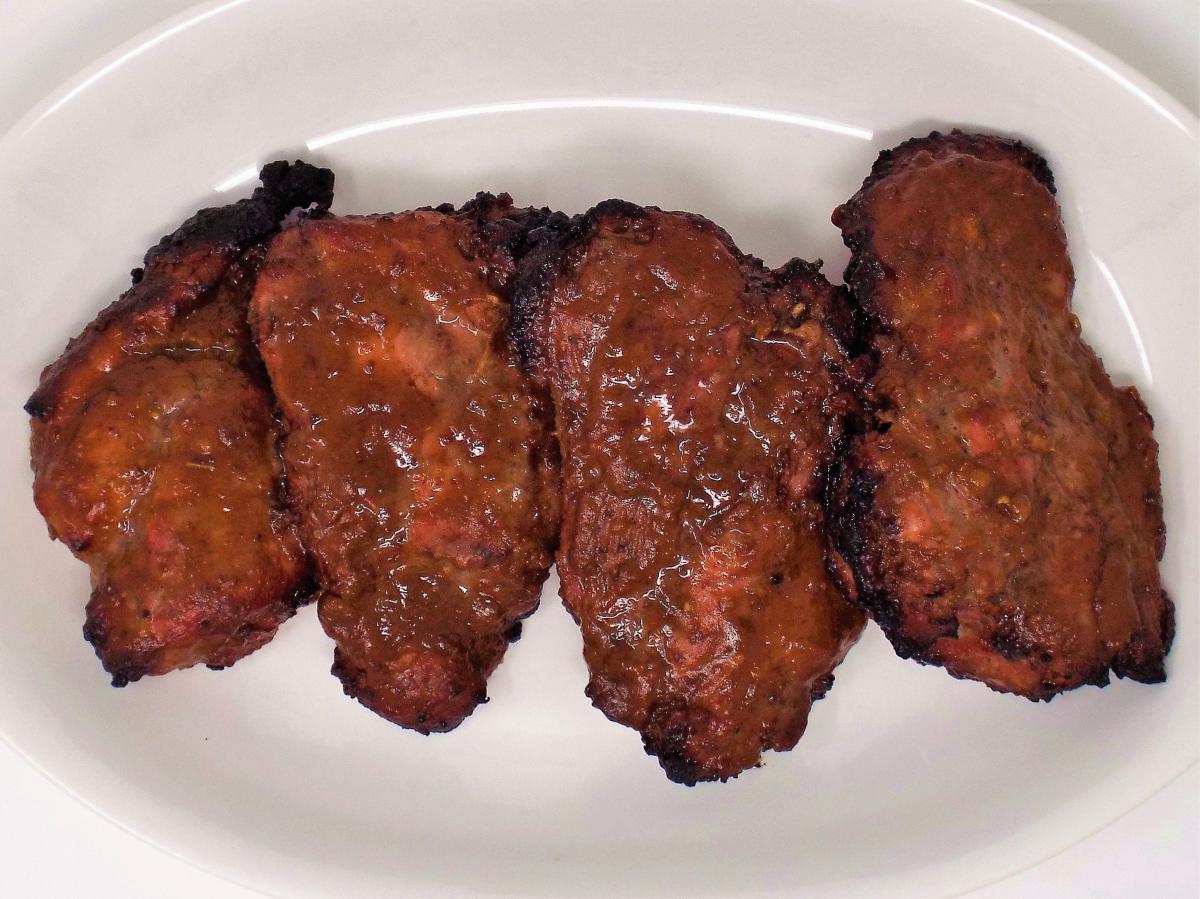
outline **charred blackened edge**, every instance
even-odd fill
[[[539,331],[539,323],[555,281],[564,274],[570,261],[598,231],[602,218],[620,215],[641,221],[649,221],[648,210],[623,200],[611,199],[601,203],[584,213],[569,217],[561,214],[554,216],[528,232],[526,252],[517,268],[512,291],[512,311],[509,327],[509,335],[524,365],[544,383],[545,348]]]
[[[506,193],[496,195],[486,192],[479,192],[475,197],[453,212],[457,216],[472,218],[477,231],[487,243],[494,257],[498,256],[514,269],[534,244],[531,235],[537,230],[553,222],[567,221],[567,217],[563,213],[554,211],[546,207],[515,207],[510,195]]]
[[[657,740],[643,733],[643,743],[646,754],[656,758],[670,781],[688,787],[695,787],[698,783],[716,781],[727,782],[731,777],[717,777],[702,766],[692,761],[686,752],[686,734],[676,739],[672,734]]]
[[[1162,656],[1164,660],[1173,645],[1176,633],[1176,627],[1175,604],[1165,589],[1161,591],[1161,596],[1163,604],[1162,615],[1162,620],[1160,624],[1162,636]],[[1162,676],[1165,680],[1165,670]]]
[[[854,466],[852,455],[844,455],[835,474],[831,479],[826,505],[831,544],[848,565],[853,575],[855,599],[880,627],[898,657],[915,661],[920,664],[945,668],[944,660],[931,651],[932,643],[912,639],[905,630],[902,606],[883,582],[876,575],[872,549],[879,539],[874,503],[874,498],[879,482],[877,476],[866,470]],[[969,680],[954,671],[946,669],[953,677]]]
[[[830,542],[847,563],[853,575],[856,600],[880,627],[898,657],[929,666],[940,667],[956,679],[980,682],[995,692],[1018,695],[1035,702],[1049,701],[1064,690],[1087,684],[1103,687],[1109,682],[1109,665],[1103,665],[1085,674],[1070,686],[1044,682],[1036,692],[1020,693],[999,687],[980,677],[964,673],[946,664],[946,660],[933,650],[933,640],[912,640],[906,629],[901,604],[876,574],[872,547],[880,539],[873,498],[879,481],[873,473],[854,466],[852,457],[846,457],[831,484],[827,502]],[[1123,676],[1133,676],[1122,673],[1114,661],[1113,671]]]
[[[555,423],[557,417],[549,382],[549,363],[542,319],[555,284],[563,275],[597,232],[603,220],[619,217],[638,222],[651,222],[649,210],[625,201],[612,199],[603,202],[587,212],[570,218],[560,212],[543,216],[534,227],[524,230],[520,255],[510,287],[510,312],[507,336],[517,353],[521,366],[530,376],[532,389],[538,404],[550,423],[551,444],[543,453],[551,469],[561,469],[563,451]],[[560,534],[556,533],[554,542],[556,550]]]
[[[853,574],[856,600],[882,628],[901,658],[920,657],[922,648],[904,638],[899,604],[893,601],[884,587],[876,582],[871,573],[870,548],[873,542],[874,495],[878,485],[878,479],[867,471],[853,467],[844,455],[831,476],[827,490],[827,522],[833,547],[849,566]]]
[[[820,483],[821,506],[825,523],[825,558],[827,574],[848,600],[863,608],[858,574],[860,562],[848,553],[839,528],[843,526],[849,531],[855,513],[846,501],[850,449],[861,436],[866,426],[863,416],[857,412],[844,417],[830,447],[830,459]],[[846,524],[842,523],[842,515],[846,515]]]
[[[824,519],[825,567],[831,581],[848,601],[857,606],[857,592],[851,566],[841,553],[834,539],[830,520],[834,496],[846,464],[848,448],[868,428],[864,401],[866,358],[859,352],[850,296],[845,288],[831,284],[821,271],[823,262],[794,259],[771,273],[774,288],[795,290],[799,283],[801,291],[816,298],[816,302],[808,302],[800,317],[789,322],[794,327],[808,320],[816,320],[837,346],[836,356],[826,355],[822,362],[832,381],[830,394],[824,404],[826,444],[813,476],[812,501],[819,506]],[[812,697],[814,701],[822,699],[834,680],[830,673],[827,683],[815,682]]]
[[[880,153],[860,189],[859,196],[893,173],[918,153],[927,152],[937,160],[952,154],[966,154],[985,161],[1012,161],[1026,168],[1036,180],[1054,194],[1056,189],[1053,173],[1044,157],[1020,140],[981,133],[969,133],[955,127],[947,134],[935,130],[925,137],[912,138]]]
[[[703,216],[690,212],[664,210],[656,206],[642,206],[623,199],[612,198],[602,201],[586,212],[570,217],[556,212],[525,233],[524,253],[517,270],[512,293],[512,316],[510,322],[510,336],[525,365],[536,371],[544,359],[544,347],[540,346],[538,322],[555,280],[562,275],[572,259],[603,226],[620,233],[630,230],[644,235],[645,243],[653,239],[656,217],[670,217],[683,220],[698,230],[715,236],[744,269],[748,283],[763,283],[795,276],[802,268],[806,276],[814,265],[797,259],[778,271],[769,270],[758,258],[742,252],[727,231]],[[820,262],[815,265],[819,277]]]
[[[508,325],[502,338],[509,340],[525,370],[530,370],[528,352],[533,342],[519,339],[524,330],[518,323],[524,313],[532,314],[533,303],[518,302],[517,294],[528,295],[530,285],[521,285],[530,266],[529,257],[547,252],[548,235],[560,233],[569,226],[571,219],[564,214],[545,207],[516,207],[509,193],[494,194],[481,190],[475,197],[458,207],[451,203],[422,207],[415,211],[430,211],[469,221],[473,229],[473,237],[469,244],[460,248],[472,258],[480,254],[489,261],[488,279],[490,288],[510,302]]]
[[[541,425],[542,439],[531,444],[529,463],[534,472],[556,474],[561,469],[561,452],[556,432],[553,405],[548,386],[531,369],[526,351],[528,343],[518,340],[515,325],[520,307],[515,299],[526,258],[543,246],[547,234],[560,232],[570,224],[569,216],[545,207],[515,207],[510,195],[480,192],[456,211],[445,204],[439,211],[472,220],[477,241],[489,260],[489,286],[508,302],[506,325],[495,337],[503,356],[511,353],[525,376],[532,401],[532,416]],[[537,505],[547,522],[544,545],[551,561],[557,552],[560,528],[558,517],[560,486],[555,479],[548,495],[540,495]],[[504,634],[508,643],[519,640],[522,630],[521,621],[538,609],[537,603],[521,615]],[[537,573],[539,586],[550,575],[548,564]]]
[[[872,233],[863,205],[863,190],[836,210],[832,218],[834,224],[841,230],[844,243],[852,255],[843,274],[845,295],[848,310],[844,313],[847,349],[862,361],[867,375],[873,374],[878,364],[878,354],[874,344],[876,340],[886,329],[872,301],[877,285],[893,277],[894,273],[871,251]]]
[[[70,341],[62,355],[43,371],[39,385],[25,405],[24,410],[36,420],[45,421],[53,414],[57,399],[59,379],[89,350],[93,340],[122,319],[152,308],[164,301],[155,285],[145,280],[146,271],[165,257],[207,246],[230,257],[277,232],[282,219],[295,209],[304,209],[313,214],[323,213],[331,205],[334,176],[331,171],[299,161],[292,163],[277,161],[265,165],[260,174],[262,184],[251,197],[226,206],[202,209],[186,221],[173,233],[164,237],[145,254],[144,267],[131,272],[132,287],[99,314],[80,335]]]
[[[769,269],[760,258],[742,251],[728,232],[709,218],[699,214],[681,210],[667,210],[657,206],[641,206],[621,199],[610,199],[600,203],[583,216],[591,220],[590,232],[601,226],[613,227],[610,223],[615,220],[618,226],[637,230],[638,223],[645,222],[646,241],[653,238],[658,217],[675,219],[687,224],[698,231],[716,238],[740,265],[748,285],[759,287],[780,287],[789,279],[801,274],[807,275],[814,265],[796,258],[777,270]],[[814,264],[819,274],[820,263]]]
[[[282,219],[295,209],[325,212],[332,205],[334,178],[333,172],[298,160],[294,162],[274,161],[264,166],[259,175],[261,184],[250,197],[225,206],[201,209],[147,252],[144,265],[149,266],[160,256],[178,248],[207,243],[222,245],[242,246],[272,234],[277,230]]]
[[[283,598],[283,602],[288,610],[287,617],[291,617],[301,608],[311,603],[318,593],[319,585],[315,573],[315,568],[307,557],[308,565],[307,569],[295,585]]]
[[[113,655],[106,652],[108,641],[108,632],[101,621],[89,614],[82,629],[84,640],[91,645],[104,670],[111,676],[111,686],[121,688],[139,680],[149,673],[149,666],[137,663],[129,654]]]
[[[1175,604],[1164,589],[1161,593],[1161,617],[1158,623],[1160,640],[1147,639],[1144,633],[1124,646],[1111,664],[1112,672],[1118,676],[1147,684],[1161,683],[1166,681],[1165,659],[1171,648],[1175,635]]]
[[[653,239],[657,219],[661,217],[679,220],[701,232],[715,237],[746,270],[747,277],[751,279],[768,279],[774,274],[758,258],[743,252],[727,231],[708,218],[699,214],[680,210],[666,210],[657,206],[641,206],[622,199],[609,199],[598,204],[584,216],[591,219],[594,227],[607,226],[621,233],[618,229],[625,228],[637,231],[640,223],[645,222],[644,231],[646,241]]]
[[[688,749],[688,743],[693,731],[686,701],[677,700],[655,707],[644,726],[639,729],[646,754],[656,758],[670,781],[692,788],[702,782],[727,781],[738,776],[739,771],[729,775],[722,775],[693,758]],[[606,717],[613,717],[605,710]]]
[[[1046,160],[1029,146],[1017,140],[991,135],[967,133],[955,128],[948,135],[935,131],[924,137],[913,138],[880,153],[857,193],[833,212],[833,222],[842,232],[844,244],[851,250],[851,259],[845,271],[844,278],[850,301],[850,345],[855,354],[866,355],[875,363],[873,345],[875,338],[886,330],[872,302],[875,286],[894,275],[880,258],[871,251],[872,231],[866,208],[873,189],[922,152],[939,159],[954,154],[963,154],[987,161],[1010,161],[1022,166],[1053,195],[1056,191],[1053,174]]]
[[[511,289],[511,307],[508,330],[508,335],[524,367],[533,374],[540,385],[546,388],[545,378],[539,376],[544,353],[537,326],[549,292],[562,271],[568,250],[590,231],[591,225],[584,216],[569,217],[560,214],[547,220],[528,232],[526,239],[526,251],[517,266]]]
[[[835,676],[832,671],[813,681],[810,690],[810,698],[813,703],[824,698],[832,688],[835,682]]]
[[[852,568],[833,539],[833,528],[830,521],[834,495],[846,464],[848,448],[866,430],[864,358],[858,353],[850,298],[845,288],[830,284],[821,271],[823,263],[794,259],[772,273],[775,288],[793,288],[799,283],[801,291],[816,298],[815,302],[808,302],[800,317],[789,323],[794,327],[808,320],[815,320],[837,345],[837,355],[826,354],[821,362],[831,378],[831,391],[823,405],[825,446],[813,475],[811,501],[819,507],[823,520],[825,567],[827,575],[848,602],[860,608]],[[834,679],[830,675],[813,685],[813,701],[824,698]]]
[[[877,395],[872,382],[879,363],[878,337],[891,332],[873,303],[879,285],[895,275],[873,251],[873,234],[868,209],[870,195],[875,187],[916,154],[926,152],[936,155],[952,152],[976,153],[985,146],[993,158],[1012,158],[1028,152],[1027,167],[1053,191],[1053,179],[1043,159],[1012,140],[968,135],[955,129],[949,136],[935,131],[926,137],[914,138],[881,153],[857,193],[834,211],[832,218],[852,256],[844,272],[844,297],[849,310],[844,313],[847,349],[855,356],[859,380],[856,389],[861,409],[845,422],[844,439],[835,451],[835,460],[826,486],[824,506],[827,519],[832,574],[881,628],[899,657],[941,667],[942,661],[929,653],[929,646],[909,638],[904,631],[902,606],[874,573],[872,546],[879,538],[874,503],[879,478],[856,464],[856,447],[870,434],[885,430],[877,415],[888,399]],[[853,584],[845,584],[845,572],[837,570],[833,559],[840,558],[849,569]]]
[[[751,256],[743,257],[748,279],[769,291],[776,290],[798,295],[803,307],[789,309],[780,324],[794,328],[810,320],[817,322],[826,333],[833,337],[838,347],[840,358],[822,360],[838,377],[843,373],[852,356],[847,342],[853,337],[848,319],[850,306],[844,290],[831,284],[822,272],[823,260],[807,261],[797,256],[775,270],[766,270],[760,260]],[[759,266],[766,271],[766,279],[759,282]]]
[[[1158,628],[1157,641],[1144,633],[1124,646],[1112,664],[1112,669],[1118,676],[1149,684],[1164,682],[1166,678],[1165,659],[1172,647],[1176,632],[1175,605],[1165,589],[1160,588],[1161,613]],[[1154,475],[1144,498],[1157,522],[1155,537],[1155,557],[1160,563],[1165,552],[1166,538],[1158,444],[1154,434],[1154,420],[1137,388],[1132,385],[1117,389],[1128,398],[1139,425],[1145,428],[1144,441],[1140,445],[1145,468]]]
[[[956,679],[980,682],[995,692],[1016,695],[1034,702],[1048,702],[1061,693],[1087,685],[1103,687],[1110,683],[1110,674],[1144,683],[1158,683],[1165,680],[1164,658],[1171,641],[1174,626],[1173,605],[1163,593],[1163,651],[1158,651],[1155,641],[1138,639],[1129,642],[1112,661],[1080,673],[1067,683],[1045,681],[1031,692],[1018,692],[1000,687],[981,677],[961,672],[946,664],[946,660],[932,650],[933,642],[912,639],[905,630],[901,605],[873,573],[871,545],[878,538],[873,501],[878,479],[866,470],[850,468],[834,479],[829,507],[830,538],[853,572],[857,600],[881,628],[898,656],[924,665],[940,667]]]

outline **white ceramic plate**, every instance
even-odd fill
[[[237,0],[172,20],[80,74],[0,141],[0,241],[5,277],[0,322],[4,583],[0,606],[0,727],[26,756],[83,801],[160,846],[244,883],[283,895],[727,895],[884,889],[891,895],[950,893],[986,883],[1049,856],[1114,819],[1182,772],[1197,757],[1197,210],[1197,121],[1148,82],[1069,34],[1000,3],[939,0],[896,2],[424,3]],[[112,691],[80,634],[87,570],[49,540],[31,502],[23,404],[42,366],[121,288],[146,247],[196,207],[244,195],[260,162],[297,154],[335,167],[338,212],[370,212],[464,199],[480,188],[511,191],[518,201],[579,211],[610,195],[703,213],[727,227],[742,247],[776,264],[793,255],[822,256],[835,280],[846,258],[829,212],[858,186],[879,149],[948,123],[1023,135],[1046,153],[1058,177],[1079,280],[1077,308],[1116,381],[1137,383],[1158,423],[1169,537],[1163,575],[1178,604],[1179,633],[1165,687],[1119,683],[1034,705],[896,659],[874,627],[850,655],[799,747],[732,783],[688,790],[668,783],[633,732],[610,724],[586,702],[578,635],[549,584],[543,605],[490,684],[493,700],[451,735],[424,738],[389,725],[342,697],[313,609],[303,610],[268,648],[220,674],[195,669]]]

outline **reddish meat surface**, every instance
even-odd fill
[[[303,164],[274,163],[263,170],[263,185],[252,198],[223,208],[203,210],[149,252],[132,288],[93,322],[45,372],[26,408],[31,413],[35,501],[52,533],[91,567],[93,590],[84,631],[116,685],[200,663],[226,667],[266,643],[309,593],[308,567],[290,515],[284,510],[274,403],[246,323],[247,305],[266,241],[292,208],[330,204],[332,174]]]
[[[1114,388],[1094,352],[1084,342],[1070,303],[1074,280],[1050,172],[1042,159],[1015,141],[957,133],[914,140],[882,155],[860,192],[833,215],[854,255],[846,276],[876,369],[869,389],[875,418],[851,449],[834,503],[833,521],[838,545],[853,567],[859,595],[901,654],[1036,700],[1085,684],[1107,684],[1109,671],[1144,682],[1162,681],[1173,629],[1173,609],[1160,584],[1158,569],[1164,538],[1157,454],[1150,418],[1134,387]]]
[[[336,643],[334,670],[348,694],[395,723],[427,733],[452,729],[486,697],[486,680],[534,607],[551,562],[557,527],[555,451],[544,406],[533,391],[506,337],[509,314],[506,288],[527,227],[542,214],[512,208],[509,198],[482,196],[458,212],[443,207],[393,215],[304,220],[287,229],[274,241],[254,295],[252,322],[287,424],[286,458],[293,501],[301,516],[306,543],[318,563],[322,591],[319,608],[322,625]]]
[[[796,261],[775,272],[737,251],[727,234],[701,217],[608,201],[543,242],[524,262],[516,296],[518,338],[538,380],[552,395],[562,456],[563,523],[558,563],[565,603],[582,628],[591,701],[611,719],[636,729],[673,781],[727,780],[759,762],[763,749],[790,750],[805,730],[811,703],[828,689],[834,669],[861,632],[864,616],[844,598],[827,573],[821,488],[850,398],[838,385],[843,353],[827,327],[836,295],[814,266]]]

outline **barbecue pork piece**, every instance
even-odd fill
[[[837,545],[852,567],[859,596],[900,654],[1038,701],[1084,684],[1105,685],[1110,672],[1144,682],[1161,682],[1173,629],[1173,608],[1161,587],[1157,563],[1165,544],[1156,448],[1150,416],[1134,388],[1114,389],[1099,359],[1083,340],[1070,303],[1074,279],[1050,170],[1042,158],[1015,141],[957,132],[908,142],[882,155],[860,191],[833,215],[853,255],[846,277],[874,369],[868,392],[875,415],[850,450],[833,499],[832,523]]]
[[[39,386],[25,407],[31,415],[35,502],[55,536],[91,567],[93,588],[84,630],[115,686],[199,663],[220,669],[264,645],[310,592],[309,570],[290,515],[285,509],[274,402],[246,323],[247,305],[266,242],[291,210],[331,203],[332,173],[305,164],[277,162],[264,168],[254,197],[225,207],[202,210],[147,253],[144,268],[134,272],[134,286],[90,324],[43,373]]]
[[[456,212],[450,206],[391,215],[303,220],[284,230],[271,247],[253,299],[252,323],[287,425],[285,459],[305,541],[319,566],[321,623],[336,643],[334,669],[348,694],[392,722],[426,733],[453,729],[486,697],[486,680],[520,630],[520,621],[535,609],[557,536],[556,454],[545,405],[531,387],[507,338],[509,315],[507,287],[529,226],[542,220],[545,213],[514,209],[508,196],[482,195]]]
[[[811,704],[831,686],[833,670],[862,631],[864,615],[844,598],[827,571],[821,491],[851,398],[842,385],[846,357],[830,329],[839,299],[814,265],[796,260],[774,272],[739,252],[725,232],[698,216],[608,201],[543,239],[524,261],[516,294],[516,334],[537,380],[552,396],[562,457],[563,526],[557,562],[565,603],[583,631],[589,697],[610,719],[638,730],[671,779],[683,783],[728,779],[757,764],[764,749],[790,750],[805,730]]]

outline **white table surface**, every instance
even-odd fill
[[[153,848],[80,805],[33,770],[4,743],[0,744],[0,896],[126,899],[167,896],[176,899],[250,899],[260,894],[225,882]],[[1200,778],[1195,767],[1129,814],[1042,864],[970,895],[974,899],[1020,896],[1091,897],[1200,897]],[[0,133],[6,130],[26,109],[89,62],[156,23],[193,5],[192,0],[0,0]],[[1021,4],[1068,26],[1144,72],[1195,112],[1200,111],[1200,0],[1025,0]]]

